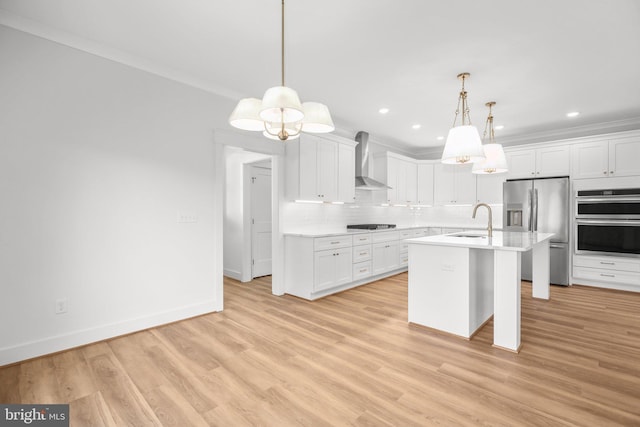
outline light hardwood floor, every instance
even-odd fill
[[[228,279],[225,283],[225,311],[219,312],[0,369],[0,403],[71,403],[71,426],[152,426],[287,426],[291,425],[322,426],[529,425],[640,426],[640,294],[583,287],[552,287],[550,302],[530,298],[530,285],[523,281],[522,316],[522,350],[518,355],[492,348],[492,322],[470,341],[407,324],[407,273],[312,302],[270,295],[269,278],[244,284]]]

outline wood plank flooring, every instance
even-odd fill
[[[576,286],[551,288],[551,301],[532,300],[530,284],[523,282],[522,313],[522,350],[518,355],[491,347],[493,328],[491,321],[470,341],[407,324],[407,273],[312,302],[288,296],[271,296],[269,277],[245,284],[225,279],[225,311],[160,327],[0,369],[0,403],[70,403],[71,426],[423,426],[427,425],[582,426],[640,426],[640,294]]]

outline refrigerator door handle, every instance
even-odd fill
[[[552,248],[564,248],[564,246],[560,244],[550,244],[549,247]]]
[[[528,216],[528,222],[527,231],[533,231],[532,226],[532,212],[533,214],[532,207],[532,191],[530,188],[528,191],[528,205],[529,209]]]
[[[534,211],[533,230],[531,231],[538,231],[538,189],[534,189],[534,203],[533,207]]]

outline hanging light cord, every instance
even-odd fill
[[[485,128],[483,134],[483,140],[485,139],[487,134],[487,130],[489,130],[489,143],[494,143],[494,138],[495,136],[494,131],[493,120],[492,109],[493,103],[486,103],[489,108],[489,114],[486,121],[485,126]]]
[[[457,108],[456,109],[453,123],[451,127],[455,127],[456,121],[461,109],[459,108],[462,103],[462,121],[461,125],[472,125],[469,110],[467,102],[467,93],[464,86],[466,77],[469,75],[464,73],[458,76],[462,81],[462,86],[461,91],[459,95]]]
[[[284,10],[285,4],[284,0],[282,0],[281,21],[281,78],[282,86],[285,86],[285,47],[284,43],[285,35],[285,22],[284,24],[285,17]]]

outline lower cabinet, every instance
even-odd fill
[[[579,255],[574,255],[573,260],[573,283],[627,290],[640,291],[640,260],[633,258],[624,258],[605,256]]]
[[[333,249],[315,252],[314,261],[314,282],[313,287],[314,291],[319,291],[341,285],[352,281],[352,249],[350,248]]]
[[[384,231],[380,232],[354,233],[323,237],[316,237],[300,235],[286,235],[285,240],[285,270],[284,275],[285,293],[311,300],[366,283],[397,272],[408,264],[401,264],[400,251],[401,244],[399,231]],[[410,232],[411,237],[424,234],[424,229]]]
[[[399,267],[399,241],[393,241],[376,243],[372,245],[373,262],[372,271],[374,275],[381,274]]]
[[[372,236],[372,271],[373,275],[382,274],[394,269],[399,268],[399,247],[400,231],[388,231],[384,232],[374,233]]]

